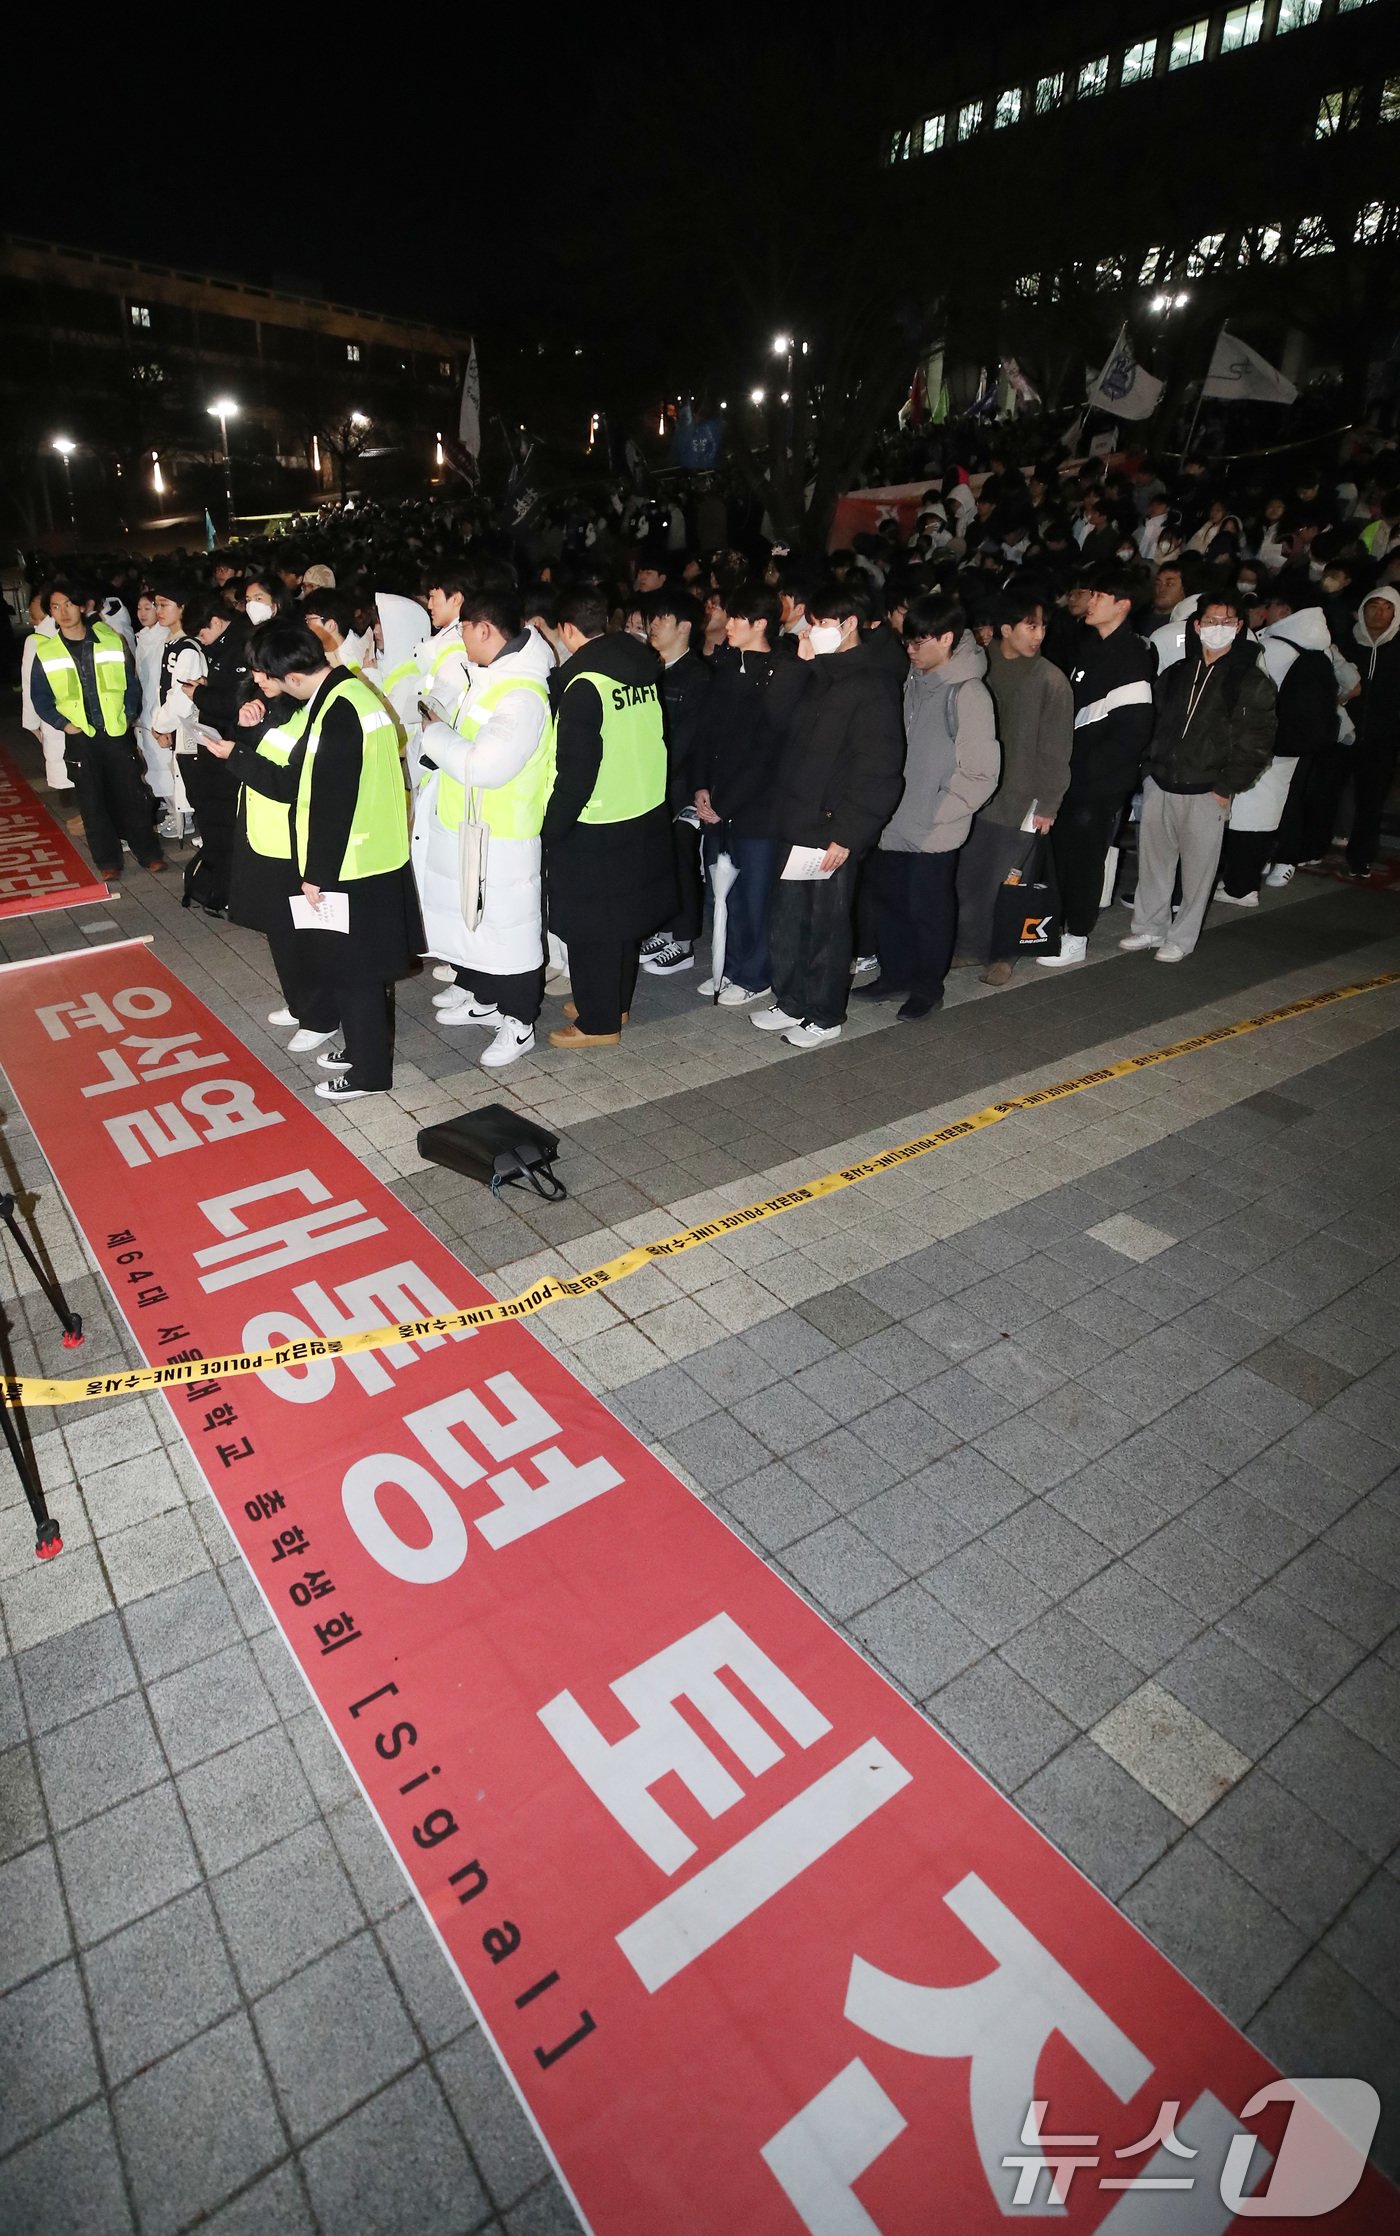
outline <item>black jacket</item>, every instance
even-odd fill
[[[779,761],[774,789],[773,832],[780,841],[810,846],[842,845],[858,857],[870,849],[893,813],[902,793],[905,744],[900,697],[890,671],[867,646],[859,643],[852,650],[816,658]]]
[[[703,764],[697,775],[697,789],[708,789],[713,809],[736,838],[772,838],[773,795],[780,756],[815,665],[769,652],[736,653],[725,646],[713,658],[714,686],[703,736]]]
[[[1242,632],[1229,652],[1208,666],[1199,650],[1171,666],[1162,682],[1149,762],[1149,773],[1162,789],[1175,792],[1236,794],[1251,787],[1274,756],[1276,690],[1260,664],[1256,645]]]
[[[246,620],[236,615],[213,644],[203,647],[207,671],[206,678],[195,689],[195,701],[200,722],[224,738],[232,738],[235,733],[241,686],[247,674],[246,647],[250,632]]]
[[[1400,736],[1400,594],[1391,585],[1367,595],[1391,601],[1397,618],[1378,640],[1372,640],[1359,613],[1351,643],[1343,646],[1347,655],[1360,670],[1360,693],[1347,707],[1355,728],[1357,750],[1376,754],[1393,751]]]
[[[1287,672],[1277,693],[1275,751],[1279,758],[1299,758],[1337,749],[1339,743],[1337,678],[1328,654],[1319,650],[1302,651]]]
[[[1074,735],[1066,803],[1110,805],[1125,799],[1135,788],[1154,728],[1153,681],[1156,669],[1155,653],[1124,623],[1106,637],[1085,626],[1077,642],[1070,678],[1074,696]]]
[[[668,803],[672,815],[693,804],[695,791],[703,780],[699,772],[703,758],[702,734],[708,715],[713,689],[712,663],[705,663],[694,651],[688,651],[669,666],[661,667],[659,676],[668,761]]]
[[[594,672],[634,687],[648,687],[660,697],[658,662],[648,646],[622,632],[594,638],[553,673],[550,701],[556,716],[556,774],[542,829],[549,927],[565,940],[627,943],[644,938],[674,917],[678,903],[670,809],[666,800],[638,817],[615,823],[589,824],[578,820],[595,787],[602,764],[603,708],[599,693],[590,685],[567,689],[577,677]]]

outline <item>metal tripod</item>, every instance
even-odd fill
[[[23,1412],[17,1386],[0,1382],[0,1425],[36,1525],[36,1558],[50,1560],[63,1549],[59,1523],[50,1516],[41,1484],[30,1462],[21,1433]],[[63,1348],[74,1349],[84,1342],[82,1318],[71,1310],[61,1287],[49,1277],[17,1222],[15,1197],[8,1193],[0,1194],[0,1219],[30,1269],[61,1326]]]

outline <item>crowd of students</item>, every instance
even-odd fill
[[[117,581],[77,568],[36,590],[23,666],[25,708],[54,791],[73,787],[96,870],[120,875],[123,846],[151,872],[187,841],[184,902],[268,934],[295,1051],[318,1056],[327,1100],[384,1090],[392,1078],[392,986],[425,956],[439,966],[438,1021],[490,1031],[480,1060],[499,1069],[532,1052],[546,989],[572,995],[549,1041],[564,1050],[618,1045],[641,970],[676,977],[801,1049],[838,1038],[853,990],[916,1024],[938,1010],[950,970],[971,964],[995,987],[1013,976],[997,903],[1009,879],[1053,894],[1062,937],[1045,968],[1079,963],[1137,842],[1132,926],[1117,944],[1169,964],[1190,956],[1209,906],[1247,906],[1340,843],[1354,877],[1371,874],[1400,742],[1400,502],[1380,483],[1234,488],[1194,460],[1171,482],[1151,470],[1016,468],[993,456],[984,476],[949,461],[903,539],[894,520],[815,567],[779,550],[686,552],[670,507],[628,552],[521,550],[466,532],[416,552],[417,581],[376,582],[363,550],[329,548],[338,566],[277,545]],[[718,971],[703,946],[708,886],[724,933]]]

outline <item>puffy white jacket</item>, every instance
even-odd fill
[[[488,842],[483,919],[469,932],[462,913],[458,832],[444,827],[436,811],[441,775],[448,774],[468,789],[468,814],[472,813],[471,793],[481,794],[509,782],[543,746],[549,707],[540,693],[513,690],[486,717],[471,743],[441,720],[426,724],[421,741],[425,764],[415,799],[412,857],[425,926],[425,952],[446,961],[496,975],[515,975],[541,967],[543,956],[540,838],[505,839],[492,834]],[[460,727],[490,687],[493,691],[512,675],[547,684],[555,663],[547,642],[531,627],[488,666],[467,665],[467,688],[454,717]]]

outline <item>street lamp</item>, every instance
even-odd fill
[[[237,401],[225,396],[216,399],[208,408],[209,414],[217,418],[220,426],[224,468],[226,511],[226,526],[231,533],[232,516],[231,463],[228,436],[228,419],[237,415],[240,407]]]
[[[766,391],[761,387],[755,387],[750,393],[750,403],[756,407],[762,406],[766,397]]]
[[[77,446],[72,439],[62,436],[53,438],[52,449],[62,457],[66,479],[70,524],[75,540],[77,535],[75,504],[71,470],[71,456]]]
[[[355,410],[351,415],[351,425],[357,428],[364,428],[369,426],[370,422],[368,416],[361,412]]]
[[[780,333],[774,337],[771,347],[774,355],[789,355],[793,348],[793,342],[790,336]]]

